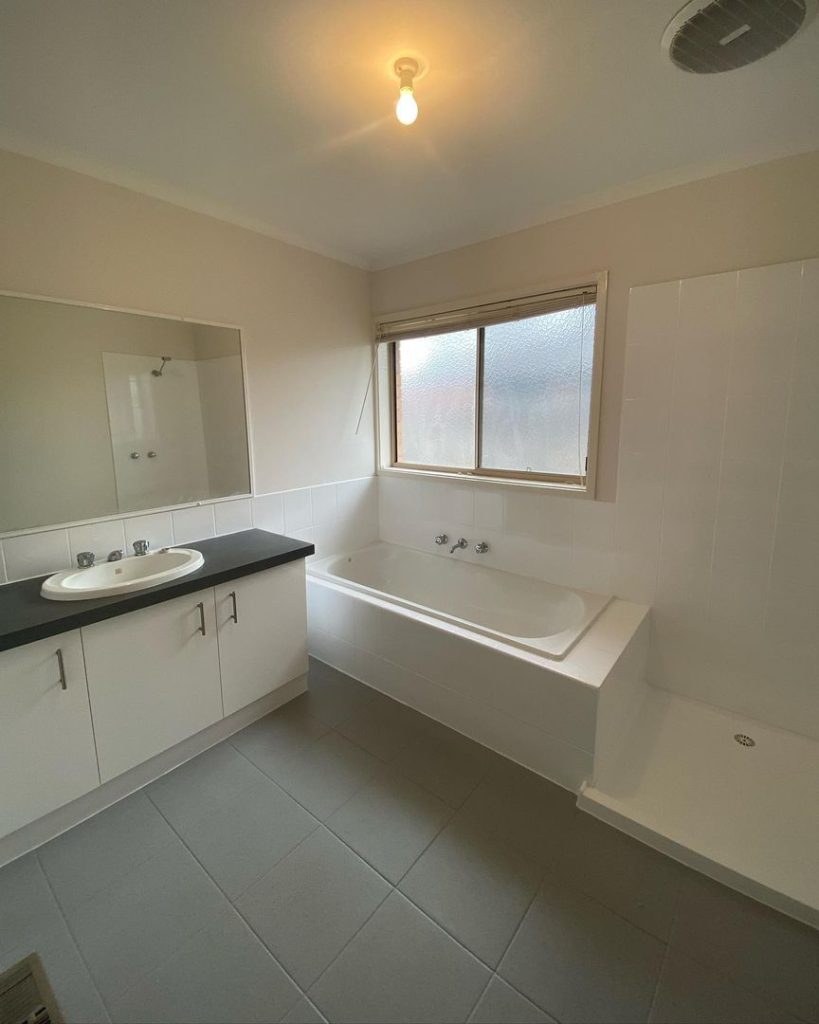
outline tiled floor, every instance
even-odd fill
[[[32,950],[39,951],[69,1021],[83,1021],[565,1021],[815,1021],[819,1015],[819,934],[691,873],[576,810],[571,796],[438,725],[315,662],[308,694],[0,873],[0,969]]]

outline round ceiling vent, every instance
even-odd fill
[[[753,63],[780,48],[806,25],[816,12],[816,0],[691,0],[670,22],[662,36],[662,45],[675,65],[685,71],[700,74],[709,74],[732,70]]]

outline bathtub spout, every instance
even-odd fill
[[[458,539],[458,540],[450,549],[450,554],[454,553],[456,549],[464,549],[468,547],[468,541],[462,537]]]

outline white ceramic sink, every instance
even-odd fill
[[[41,595],[47,599],[63,601],[80,600],[123,594],[147,589],[194,572],[204,564],[204,557],[198,550],[179,548],[169,548],[150,553],[143,556],[134,556],[111,562],[105,562],[86,568],[72,569],[56,573],[45,580],[41,587]]]

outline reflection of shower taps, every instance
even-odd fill
[[[163,356],[161,359],[161,365],[159,369],[153,369],[151,372],[153,376],[157,377],[161,377],[163,373],[165,364],[169,361],[171,361],[171,357],[167,357]]]

